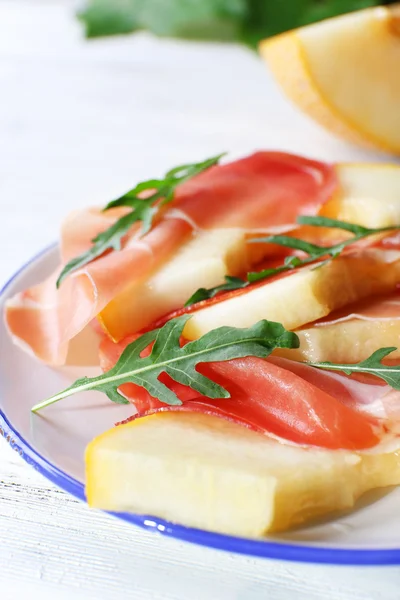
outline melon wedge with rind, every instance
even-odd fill
[[[353,143],[400,155],[400,79],[399,75],[400,55],[400,4],[387,7],[376,7],[352,13],[288,32],[261,42],[260,52],[283,90],[298,107],[327,129]]]

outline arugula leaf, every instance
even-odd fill
[[[368,228],[358,224],[351,223],[322,216],[314,216],[302,215],[297,218],[297,223],[301,224],[305,224],[317,227],[330,228],[334,228],[351,232],[355,235],[369,235],[378,231],[377,229]],[[379,228],[379,231],[391,230],[395,227],[385,227],[383,228]]]
[[[305,263],[305,261],[295,262],[291,262],[276,268],[269,268],[254,272],[247,272],[247,278],[250,284],[259,281],[275,276],[283,272],[286,272],[293,269],[298,266],[303,266]]]
[[[309,256],[303,260],[298,257],[287,257],[283,265],[274,269],[267,269],[257,272],[249,272],[247,276],[248,282],[256,282],[289,270],[312,263],[324,257],[331,259],[337,258],[346,247],[366,237],[399,229],[399,226],[391,226],[379,228],[368,228],[355,224],[320,216],[301,216],[296,220],[300,224],[308,224],[316,227],[335,228],[353,233],[353,237],[328,247],[316,245],[294,237],[279,235],[252,239],[249,243],[272,243],[302,251]]]
[[[174,168],[168,171],[163,180],[153,179],[140,183],[122,196],[108,203],[104,210],[121,206],[126,206],[136,210],[144,203],[152,205],[159,201],[161,206],[172,201],[177,186],[205,170],[217,164],[226,153],[221,153],[219,155],[198,163],[182,165]],[[147,191],[152,193],[145,198],[139,195]]]
[[[173,200],[176,188],[180,184],[197,175],[218,163],[224,153],[219,155],[198,163],[182,165],[168,171],[163,179],[153,179],[140,183],[121,197],[107,204],[104,210],[116,207],[123,206],[131,208],[131,212],[123,216],[107,229],[93,239],[93,246],[83,254],[70,260],[62,270],[56,284],[58,288],[67,276],[110,250],[120,250],[122,240],[134,223],[142,222],[141,235],[145,235],[152,227],[153,219],[161,207]],[[145,198],[138,195],[146,191],[153,192]]]
[[[86,377],[79,379],[71,386],[32,408],[33,413],[72,394],[90,390],[102,391],[113,401],[119,403],[128,403],[118,391],[118,387],[124,383],[131,382],[146,389],[152,396],[169,405],[182,404],[177,396],[159,381],[160,374],[164,372],[177,382],[189,386],[200,394],[213,398],[226,398],[231,396],[225,389],[210,379],[200,374],[196,369],[197,364],[210,362],[225,361],[247,356],[266,357],[276,348],[299,348],[299,339],[295,333],[287,331],[281,324],[263,320],[246,329],[224,326],[211,331],[196,340],[180,347],[180,336],[190,315],[184,315],[166,323],[162,328],[146,333],[126,347],[116,365],[109,371],[97,377],[91,378]],[[140,357],[141,352],[155,340],[151,355],[145,358]]]
[[[398,348],[395,347],[387,347],[376,350],[369,358],[356,364],[337,364],[329,362],[323,362],[317,363],[309,362],[306,364],[317,368],[343,372],[347,375],[350,375],[354,373],[364,373],[374,375],[383,380],[394,389],[400,390],[400,365],[390,366],[382,364],[382,360]]]
[[[329,247],[313,244],[299,238],[281,235],[275,235],[252,239],[247,243],[271,243],[302,251],[309,256],[304,259],[294,256],[289,256],[284,259],[284,264],[275,268],[268,268],[260,271],[247,273],[247,281],[235,277],[225,276],[226,283],[211,289],[200,288],[193,294],[185,304],[185,307],[215,296],[219,291],[239,289],[246,287],[251,283],[263,280],[268,278],[314,262],[324,257],[331,259],[338,257],[345,247],[365,237],[400,228],[393,226],[373,229],[342,221],[320,216],[301,216],[296,219],[299,224],[306,224],[318,227],[341,229],[353,233],[354,237]]]
[[[221,291],[226,291],[238,289],[248,286],[248,282],[240,278],[227,275],[225,275],[225,283],[210,289],[203,288],[199,288],[186,302],[183,306],[187,307],[191,305],[213,297]]]
[[[58,288],[66,277],[71,273],[77,270],[102,255],[108,250],[115,250],[117,251],[121,249],[121,241],[123,237],[130,229],[134,222],[138,220],[138,213],[132,212],[121,218],[105,231],[98,235],[93,240],[93,246],[86,252],[70,260],[62,270],[57,280],[56,285]]]
[[[249,243],[258,243],[262,242],[267,243],[272,243],[283,246],[302,251],[309,255],[318,255],[327,249],[326,248],[308,242],[299,238],[281,235],[276,235],[260,238],[256,238],[252,240],[249,240]]]

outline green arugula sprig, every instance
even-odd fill
[[[217,164],[224,153],[201,162],[179,166],[167,172],[164,179],[153,179],[140,183],[121,197],[107,204],[104,210],[122,206],[129,207],[131,212],[123,216],[107,229],[92,240],[93,246],[87,251],[71,260],[66,264],[56,283],[57,289],[68,275],[104,254],[108,250],[120,250],[123,237],[125,236],[133,224],[140,221],[142,225],[140,235],[144,235],[151,229],[154,217],[163,206],[173,200],[176,187],[198,174]],[[146,197],[140,197],[145,192],[151,193]]]
[[[117,389],[124,383],[133,383],[147,390],[151,395],[167,405],[178,405],[183,404],[173,391],[159,381],[160,373],[167,373],[174,381],[190,387],[198,393],[210,398],[227,398],[231,396],[226,389],[196,370],[196,366],[201,363],[225,361],[248,356],[267,358],[275,348],[299,348],[299,337],[293,332],[288,331],[279,323],[263,320],[246,329],[224,326],[211,331],[200,338],[181,347],[180,340],[184,327],[191,315],[184,315],[166,323],[163,327],[146,333],[126,347],[115,366],[110,370],[102,375],[93,378],[83,377],[66,389],[33,407],[31,412],[36,412],[62,399],[81,392],[93,390],[104,392],[114,403],[129,404]],[[400,365],[391,366],[382,364],[382,360],[395,351],[396,347],[386,347],[378,350],[365,360],[355,364],[336,364],[331,362],[305,363],[312,367],[325,370],[337,371],[350,375],[354,373],[363,373],[375,376],[383,380],[394,389],[400,390]],[[150,356],[143,358],[139,355],[154,341],[154,345]]]
[[[97,390],[105,393],[115,403],[129,403],[117,390],[122,384],[130,382],[146,389],[152,396],[169,405],[177,405],[182,404],[176,394],[159,381],[160,374],[164,372],[177,382],[190,387],[199,393],[211,398],[230,398],[229,392],[215,382],[199,373],[196,369],[197,364],[224,361],[249,356],[266,358],[275,348],[299,348],[299,338],[295,333],[287,331],[281,324],[263,320],[246,329],[224,326],[211,331],[198,339],[180,347],[180,340],[185,324],[192,316],[184,315],[166,323],[163,327],[146,333],[126,347],[116,365],[110,370],[102,375],[92,378],[85,377],[77,380],[73,385],[32,408],[33,413],[75,393],[91,390]],[[139,354],[154,341],[154,345],[150,355],[143,359]]]
[[[356,364],[337,364],[329,362],[324,362],[316,363],[310,362],[306,364],[316,368],[335,371],[339,371],[349,375],[356,373],[363,373],[373,375],[383,380],[394,389],[400,390],[400,365],[391,366],[382,364],[382,360],[398,348],[395,347],[386,347],[377,350],[366,359]]]
[[[331,260],[339,256],[346,247],[366,237],[399,229],[399,226],[391,226],[379,228],[368,228],[355,224],[320,216],[301,216],[297,218],[297,223],[316,227],[333,228],[350,232],[354,236],[346,240],[330,246],[322,246],[310,243],[299,238],[281,235],[269,236],[251,239],[248,243],[272,243],[301,251],[307,254],[306,258],[291,256],[286,257],[283,264],[275,268],[270,268],[255,272],[249,272],[246,280],[236,277],[225,276],[226,283],[210,289],[200,288],[190,297],[184,306],[189,306],[203,300],[213,297],[221,291],[238,289],[246,287],[251,283],[263,280],[268,278],[324,259]]]
[[[187,307],[191,305],[213,297],[222,291],[226,291],[239,289],[247,286],[250,284],[248,282],[237,277],[226,275],[225,278],[225,283],[210,289],[203,288],[199,288],[187,301],[184,306]]]
[[[297,223],[316,227],[333,228],[343,230],[353,234],[353,237],[330,246],[322,246],[310,243],[298,238],[288,236],[278,235],[252,239],[249,243],[271,243],[287,247],[301,251],[308,255],[307,258],[301,259],[295,256],[286,257],[284,264],[276,269],[267,269],[257,272],[252,272],[248,273],[247,278],[249,282],[253,282],[258,281],[279,273],[310,264],[325,258],[330,260],[338,257],[346,247],[364,238],[397,229],[399,228],[394,226],[375,228],[367,228],[359,225],[320,216],[301,216],[297,218]]]

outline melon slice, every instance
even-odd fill
[[[400,298],[398,292],[390,295],[367,300],[332,314],[328,318],[297,331],[300,341],[300,348],[288,351],[277,349],[276,354],[295,360],[317,362],[328,361],[338,363],[356,363],[366,359],[379,348],[390,347],[398,348],[390,354],[390,360],[400,360]]]
[[[385,321],[366,321],[356,319],[321,327],[310,327],[296,332],[300,340],[300,349],[276,351],[277,355],[289,358],[293,360],[317,362],[329,361],[336,363],[356,363],[366,359],[379,348],[390,347],[398,348],[390,355],[390,359],[400,360],[400,319]]]
[[[399,75],[400,55],[400,4],[388,7],[379,7],[356,12],[292,31],[263,41],[260,46],[260,51],[283,90],[298,107],[326,128],[352,142],[400,154],[400,79]]]
[[[400,222],[400,165],[371,163],[359,164],[355,163],[343,164],[338,163],[335,167],[339,184],[338,188],[332,199],[323,206],[320,214],[336,219],[358,224],[366,227],[375,228],[390,226],[398,226]]]
[[[282,530],[336,510],[353,507],[354,503],[364,492],[376,488],[400,483],[400,462],[396,452],[384,454],[364,454],[347,451],[334,451],[286,445],[233,423],[208,415],[192,413],[158,413],[109,430],[90,443],[86,453],[86,492],[89,505],[101,509],[151,515],[190,526],[240,536],[257,537],[269,532]]]
[[[248,269],[247,249],[242,229],[234,229],[219,229],[201,232],[180,247],[171,259],[146,280],[138,282],[128,288],[111,302],[106,307],[98,316],[100,323],[114,341],[118,341],[130,334],[144,328],[157,318],[184,304],[193,293],[200,287],[210,288],[223,283],[225,274],[235,275]]]
[[[245,293],[228,298],[224,301],[207,306],[195,312],[186,325],[183,334],[187,339],[195,339],[216,328],[225,325],[240,327],[248,327],[262,318],[282,323],[285,328],[292,330],[321,318],[335,310],[369,296],[394,290],[400,275],[400,252],[368,251],[362,253],[340,257],[319,267],[303,268],[297,272],[250,289]]]

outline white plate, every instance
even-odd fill
[[[112,404],[102,393],[94,392],[74,396],[49,407],[39,415],[32,415],[30,407],[70,384],[76,377],[84,374],[76,368],[53,369],[39,363],[13,345],[1,320],[0,339],[0,432],[27,461],[60,487],[84,501],[84,449],[91,439],[132,413],[131,407]],[[122,514],[118,516],[130,523],[188,541],[235,552],[258,556],[310,562],[322,562],[346,564],[400,564],[400,488],[372,496],[358,505],[356,510],[318,524],[261,540],[250,540],[184,527],[150,516]],[[0,295],[0,311],[8,297],[42,279],[50,273],[58,261],[58,252],[56,246],[44,251],[21,269],[5,286]]]

